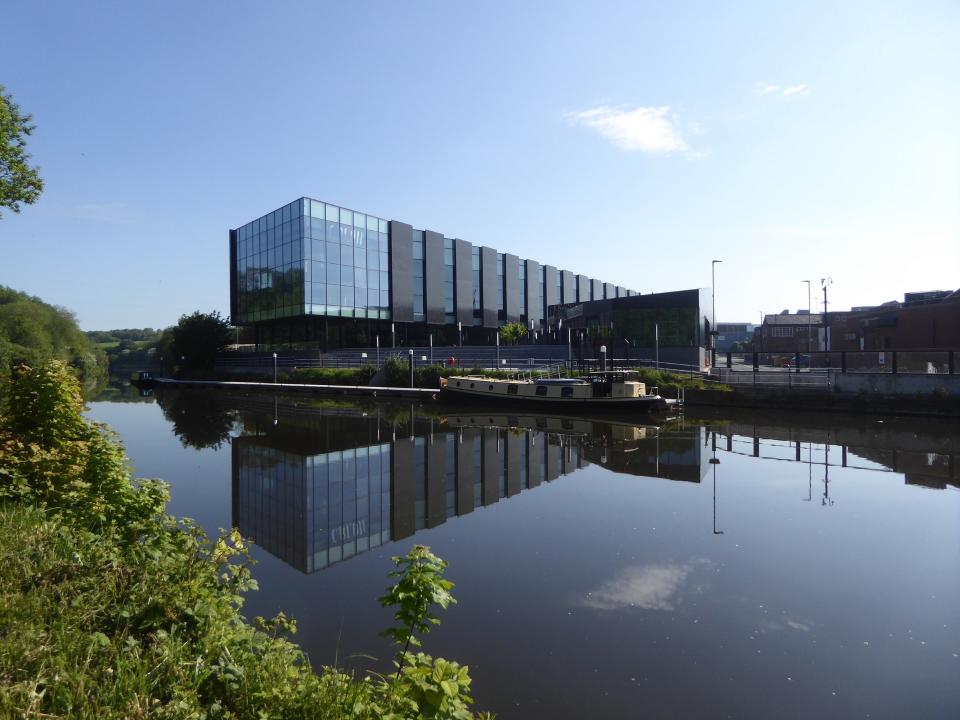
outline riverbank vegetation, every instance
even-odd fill
[[[73,368],[85,388],[90,389],[106,381],[108,364],[105,354],[81,331],[73,314],[67,309],[49,304],[38,298],[5,286],[0,286],[0,394],[4,379],[9,379],[13,368],[21,364],[36,366],[52,360],[59,360]]]
[[[247,622],[241,613],[245,593],[255,588],[245,542],[236,531],[210,541],[196,524],[166,515],[168,488],[157,480],[134,480],[121,446],[107,429],[84,419],[79,383],[65,364],[55,361],[35,369],[19,368],[8,384],[0,429],[0,717],[137,718],[471,718],[467,668],[409,649],[435,620],[430,608],[450,606],[450,583],[443,578],[444,563],[419,546],[398,561],[397,581],[380,602],[396,609],[396,626],[387,632],[403,646],[395,658],[396,674],[353,676],[331,667],[313,668],[304,653],[288,639],[296,626],[285,617]]]

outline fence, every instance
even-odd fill
[[[857,350],[798,352],[766,352],[728,353],[718,356],[717,372],[725,369],[731,372],[802,374],[861,373],[902,374],[956,374],[956,350],[933,350]]]

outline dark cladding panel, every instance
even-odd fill
[[[462,322],[466,327],[473,324],[472,263],[472,247],[469,242],[457,239],[454,243],[455,275],[455,309],[457,321]]]
[[[498,328],[498,292],[497,283],[498,279],[496,263],[497,255],[495,248],[481,247],[481,274],[483,321],[483,328]]]
[[[546,480],[551,481],[560,476],[562,463],[562,448],[558,445],[546,444]]]
[[[425,289],[426,321],[431,324],[444,324],[445,320],[444,305],[444,235],[428,230],[424,232],[425,282]]]
[[[554,266],[549,265],[545,265],[544,291],[545,295],[545,305],[549,308],[550,306],[559,304],[560,300],[557,287],[558,271]]]
[[[592,300],[598,300],[603,299],[603,285],[602,281],[595,279],[591,280],[592,288]]]
[[[463,428],[456,450],[456,512],[458,516],[472,512],[474,508],[474,485],[479,468],[475,467],[475,451],[476,443],[480,442],[478,430],[473,428]]]
[[[577,301],[576,296],[576,286],[573,273],[571,271],[563,270],[561,271],[562,285],[562,295],[560,302],[564,304],[573,303]]]
[[[230,320],[235,326],[238,321],[237,284],[238,265],[237,242],[237,230],[229,230],[229,237],[230,277]]]
[[[584,275],[578,275],[577,302],[585,302],[591,300],[590,291],[590,279]]]
[[[444,523],[446,519],[446,506],[445,469],[447,433],[441,433],[427,439],[426,450],[426,525],[430,529]]]
[[[505,308],[505,313],[507,322],[518,322],[520,319],[520,299],[519,260],[518,256],[510,254],[504,254],[505,294],[504,302]]]
[[[605,299],[612,299],[617,297],[616,292],[616,286],[611,283],[605,283],[604,288],[604,295]]]
[[[506,462],[505,495],[508,497],[518,494],[522,490],[521,473],[521,441],[526,442],[525,437],[522,438],[509,431],[506,435]]]
[[[484,428],[482,439],[482,502],[484,506],[497,502],[499,498],[499,481],[502,463],[498,450],[498,430],[491,428]]]
[[[390,260],[390,296],[391,316],[394,321],[403,322],[413,322],[413,286],[412,269],[413,265],[412,242],[412,227],[408,224],[396,221],[389,221]]]
[[[391,455],[392,464],[391,471],[391,540],[398,540],[412,535],[415,530],[415,503],[416,495],[415,460],[416,444],[404,438],[393,443]]]
[[[540,266],[537,261],[529,260],[525,260],[526,266],[525,272],[526,282],[526,300],[527,316],[529,321],[537,321],[541,319],[542,313],[542,308],[539,293],[539,278]]]
[[[539,433],[528,433],[524,441],[528,443],[527,456],[527,486],[532,489],[542,483],[540,458],[542,458],[544,443],[546,439],[546,435]]]

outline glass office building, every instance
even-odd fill
[[[427,230],[308,198],[302,198],[230,231],[231,285],[231,318],[236,325],[252,327],[256,344],[286,344],[325,349],[372,344],[374,336],[393,336],[399,344],[426,344],[429,334],[440,344],[471,343],[492,344],[497,327],[516,321],[541,334],[550,328],[548,308],[554,305],[634,296],[636,292],[568,271]]]

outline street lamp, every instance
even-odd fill
[[[723,261],[722,260],[715,259],[711,261],[711,288],[712,304],[711,327],[712,332],[711,345],[712,356],[711,361],[711,367],[715,366],[716,362],[716,344],[718,332],[717,331],[717,324],[715,308],[715,265]]]
[[[801,282],[808,284],[808,322],[807,345],[808,357],[811,351],[811,280],[802,280]]]
[[[820,279],[823,290],[824,298],[823,303],[824,307],[823,318],[823,322],[825,338],[825,350],[830,351],[830,335],[828,323],[828,304],[827,295],[828,287],[833,284],[832,278],[828,277]]]
[[[277,354],[276,352],[272,353],[272,354],[274,369],[274,382],[276,385],[277,381]]]

